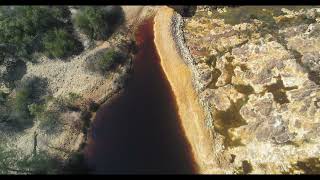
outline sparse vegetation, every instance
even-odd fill
[[[250,22],[251,22],[255,19],[256,19],[268,24],[274,24],[275,22],[273,16],[277,16],[282,14],[281,8],[279,7],[263,7],[239,6],[241,7],[232,8],[234,7],[229,7],[225,9],[226,11],[220,13],[216,12],[214,16],[220,18],[222,18],[226,21],[224,22],[233,25],[241,23]]]

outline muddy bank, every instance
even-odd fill
[[[175,95],[179,110],[178,110],[182,125],[188,139],[191,145],[194,157],[199,169],[199,173],[207,173],[212,171],[216,167],[215,162],[214,155],[212,150],[214,146],[212,142],[213,136],[212,132],[206,127],[205,122],[206,116],[202,107],[198,100],[197,93],[192,83],[193,75],[191,70],[180,54],[172,32],[172,19],[174,15],[174,11],[169,8],[161,8],[155,18],[155,23],[154,27],[155,33],[155,44],[161,60],[161,65],[169,81]]]

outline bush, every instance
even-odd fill
[[[46,101],[43,103],[33,103],[29,105],[28,106],[28,110],[30,114],[35,120],[39,121],[39,127],[43,130],[50,134],[55,133],[61,128],[62,124],[61,125],[61,120],[60,113],[64,112],[68,110],[74,111],[78,111],[80,110],[76,103],[83,98],[79,95],[75,93],[69,93],[68,96],[64,97],[52,98],[46,98]],[[48,107],[48,102],[50,101],[53,103],[50,103],[50,107]]]
[[[0,90],[0,105],[4,104],[5,103],[8,96],[8,94]]]
[[[12,171],[9,170],[13,169],[14,164],[16,161],[15,157],[17,157],[17,151],[9,150],[8,146],[5,146],[5,143],[1,142],[3,143],[0,143],[0,174],[8,174]]]
[[[59,113],[57,112],[48,110],[47,104],[32,104],[28,106],[29,111],[32,116],[34,116],[35,119],[40,122],[39,125],[40,128],[48,133],[53,133],[57,131],[60,126],[59,127],[60,121]]]
[[[32,104],[33,103],[41,103],[43,94],[46,92],[47,84],[45,80],[38,77],[32,77],[23,80],[19,83],[17,88],[16,91],[16,96],[8,101],[8,107],[10,112],[10,116],[8,118],[8,122],[11,126],[21,130],[26,128],[33,124],[33,118],[29,111],[29,110],[28,106]]]
[[[54,7],[32,6],[12,6],[8,7],[4,7],[0,8],[0,41],[4,47],[12,46],[15,50],[14,55],[20,58],[28,60],[32,60],[32,55],[36,52],[43,52],[44,49],[42,40],[45,34],[49,31],[55,29],[64,28],[72,30],[72,25],[69,21],[70,17],[70,13],[67,7]],[[64,40],[69,41],[69,37],[65,39],[60,39],[60,43],[65,44],[69,44]],[[1,56],[4,56],[11,53],[1,53]],[[5,59],[5,57],[1,57],[0,59]]]
[[[66,96],[59,96],[55,98],[52,99],[51,109],[54,109],[56,111],[63,112],[71,110],[72,111],[79,111],[80,109],[78,105],[77,104],[78,100],[81,100],[82,98],[83,97],[75,93],[70,93]]]
[[[81,51],[82,49],[81,43],[78,41],[70,34],[65,30],[63,29],[55,29],[50,31],[45,34],[43,40],[44,48],[44,52],[47,56],[51,58],[53,57],[60,58],[64,58],[77,53]]]
[[[66,6],[51,6],[51,10],[53,14],[54,17],[61,21],[65,22],[69,22],[71,19],[71,13],[68,7]]]
[[[16,81],[20,80],[26,72],[27,70],[26,63],[23,61],[18,59],[10,58],[5,64],[6,69],[1,76],[1,81],[9,88],[14,88]]]
[[[1,22],[0,31],[0,40],[2,43],[14,45],[17,49],[16,55],[19,57],[26,57],[30,58],[30,56],[34,51],[39,50],[40,44],[39,37],[46,31],[50,28],[60,26],[61,24],[53,15],[52,11],[48,7],[30,6],[19,6],[17,7],[7,7],[6,11],[2,10],[0,14],[0,24]]]
[[[42,101],[44,101],[44,97],[43,96],[47,93],[47,89],[48,83],[46,79],[45,78],[41,78],[36,76],[31,76],[33,77],[27,77],[23,79],[18,83],[17,82],[16,89],[17,93],[21,92],[22,91],[26,91],[28,94],[28,99],[30,103],[28,104],[35,103],[39,103]]]
[[[68,93],[68,97],[70,102],[72,103],[76,103],[77,100],[82,99],[82,96],[76,93],[72,92],[69,92],[71,93]]]
[[[54,158],[51,157],[47,152],[43,151],[38,152],[36,155],[32,155],[26,156],[21,157],[21,156],[18,149],[6,146],[5,147],[3,143],[0,143],[0,174],[11,174],[15,173],[22,174],[48,174],[55,173],[59,172],[60,166],[60,162]]]
[[[31,93],[29,90],[25,89],[24,89],[17,92],[15,98],[8,102],[10,103],[8,107],[10,111],[10,115],[8,118],[8,122],[10,126],[17,129],[18,130],[22,130],[29,127],[33,124],[33,120],[29,113],[28,108],[28,106],[31,100],[30,95],[31,97]]]
[[[62,125],[60,120],[61,120],[59,116],[59,112],[52,111],[48,110],[44,111],[38,120],[40,121],[39,126],[39,127],[47,133],[50,134],[58,132]]]
[[[123,23],[124,19],[123,12],[120,6],[110,6],[108,7],[88,7],[80,8],[79,11],[74,20],[76,26],[84,33],[92,39],[97,40],[105,40],[115,31],[117,27]]]
[[[1,122],[6,122],[9,116],[8,109],[9,109],[7,103],[8,94],[1,91],[0,92],[0,122],[3,123]]]
[[[109,70],[113,69],[116,65],[124,62],[125,58],[125,56],[120,52],[113,49],[109,49],[104,52],[96,54],[96,57],[90,58],[87,59],[87,68],[91,71],[100,73],[101,75],[105,75]]]
[[[86,160],[84,154],[80,152],[76,152],[72,154],[67,163],[62,170],[62,173],[65,174],[85,174],[89,172],[90,170],[86,162]]]
[[[39,151],[36,156],[27,156],[16,162],[17,166],[20,170],[28,172],[31,174],[55,174],[59,172],[60,167],[60,163],[57,159],[50,157],[50,156],[47,152],[43,151]]]

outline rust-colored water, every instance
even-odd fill
[[[136,34],[139,51],[134,60],[134,71],[123,94],[106,105],[101,107],[96,116],[93,126],[93,136],[90,140],[86,150],[86,156],[87,162],[93,173],[116,174],[124,173],[125,174],[166,174],[177,173],[182,174],[195,172],[193,165],[192,155],[190,153],[190,145],[188,144],[181,127],[175,99],[169,83],[161,67],[154,43],[153,24],[153,20],[149,20],[140,26]]]

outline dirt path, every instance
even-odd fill
[[[154,30],[155,36],[155,44],[161,60],[161,64],[169,81],[175,95],[179,110],[179,113],[186,136],[192,147],[194,158],[198,166],[199,173],[208,173],[214,169],[215,165],[214,155],[213,153],[212,134],[210,130],[206,128],[204,120],[205,118],[201,105],[199,104],[197,95],[192,85],[192,73],[191,71],[184,62],[177,50],[171,32],[171,19],[174,13],[174,11],[170,8],[164,7],[159,9],[155,18]]]
[[[131,26],[138,26],[141,22],[149,17],[153,16],[161,6],[122,6],[125,16],[126,25],[130,27]]]

